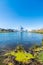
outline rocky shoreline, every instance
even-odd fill
[[[24,48],[25,47],[19,46],[18,46],[14,49],[10,50],[6,50],[0,51],[0,64],[3,65],[43,65],[43,62],[39,60],[41,59],[38,58],[38,56],[41,52],[43,55],[42,51],[43,53],[43,46],[39,47],[35,47],[30,49],[29,48],[27,52]],[[39,55],[39,57],[40,57],[40,56]]]

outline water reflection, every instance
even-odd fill
[[[9,47],[14,47],[16,45],[21,44],[25,46],[30,46],[36,43],[37,44],[41,44],[43,37],[43,35],[41,34],[32,33],[26,32],[17,32],[13,33],[7,33],[3,34],[5,33],[0,33],[0,47],[4,47],[2,46],[6,47],[4,46]]]
[[[21,39],[20,37],[20,43],[23,44],[23,32],[21,32],[20,35]]]

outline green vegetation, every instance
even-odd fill
[[[31,61],[29,60],[34,58],[32,54],[28,53],[22,49],[22,46],[20,49],[20,45],[19,48],[18,46],[15,52],[14,50],[9,52],[4,55],[5,56],[14,56],[16,58],[13,60],[17,60],[16,61],[25,63]]]
[[[25,47],[19,46],[17,46],[17,48],[10,50],[9,50],[6,52],[1,56],[0,57],[0,61],[1,59],[0,64],[1,65],[43,65],[43,46],[36,46],[31,48],[31,50],[29,49],[27,53],[25,49],[23,48]]]
[[[38,60],[43,63],[43,52],[40,52],[37,57]]]
[[[43,38],[42,40],[42,47],[43,45]]]
[[[24,62],[23,63],[28,61],[28,63],[30,59],[33,58],[34,58],[32,54],[25,52],[21,51],[17,51],[17,52],[12,51],[9,53],[5,54],[6,57],[8,55],[15,56],[15,60],[20,62]]]
[[[14,32],[14,30],[12,29],[1,29],[0,27],[0,33],[5,33],[10,32]]]
[[[16,63],[18,63],[18,65],[22,64],[22,65],[25,65],[25,64],[27,65],[27,64],[30,64],[31,63],[31,65],[33,64],[33,65],[38,65],[39,62],[39,65],[42,65],[40,60],[43,60],[43,53],[42,53],[41,54],[39,53],[41,51],[43,52],[43,46],[39,47],[37,46],[38,47],[32,48],[32,50],[30,50],[32,52],[32,54],[28,52],[25,51],[24,48],[20,46],[17,46],[17,48],[15,50],[9,51],[8,52],[4,54],[4,57],[5,57],[4,63],[6,64],[6,60],[8,65],[14,65],[15,64],[16,65]],[[33,50],[33,52],[32,51]],[[32,59],[34,59],[32,60]],[[11,61],[11,60],[13,60]],[[33,60],[35,60],[33,61]],[[33,53],[34,52],[34,53]],[[7,58],[6,57],[7,57]],[[42,58],[41,58],[42,57]],[[10,61],[10,62],[9,62]],[[13,61],[13,62],[12,61]],[[34,64],[35,63],[35,64]]]

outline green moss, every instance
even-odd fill
[[[42,62],[43,62],[43,52],[41,52],[36,56],[39,61]]]
[[[43,45],[43,38],[42,40],[42,47]]]

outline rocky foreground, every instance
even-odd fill
[[[27,52],[22,46],[16,46],[18,47],[12,50],[8,50],[1,53],[3,54],[0,54],[0,65],[43,65],[43,46],[29,49],[28,50]]]

